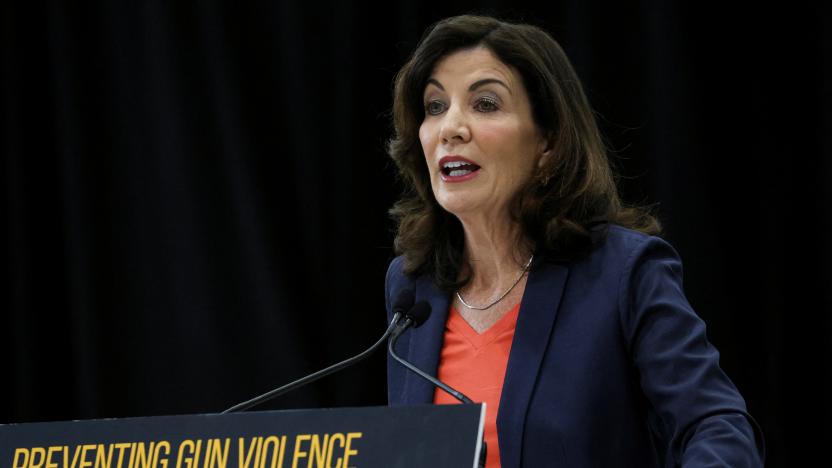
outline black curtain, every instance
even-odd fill
[[[358,352],[370,345],[385,328],[383,282],[392,251],[392,225],[386,213],[400,189],[386,154],[392,79],[428,25],[443,17],[468,12],[489,13],[542,26],[561,42],[582,77],[607,139],[626,200],[656,205],[668,239],[682,254],[688,298],[708,324],[709,336],[721,351],[721,363],[766,431],[769,466],[807,466],[832,437],[829,427],[832,361],[832,228],[832,139],[832,46],[830,17],[819,7],[704,5],[700,3],[563,1],[533,7],[534,2],[391,2],[373,7],[336,2],[96,2],[11,2],[2,5],[2,93],[0,214],[2,221],[2,392],[0,423],[206,412],[214,412]],[[385,404],[384,354],[269,404],[264,409]]]

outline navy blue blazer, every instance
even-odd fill
[[[662,239],[611,225],[604,240],[590,255],[567,265],[536,260],[530,271],[520,308],[498,412],[497,427],[503,468],[578,467],[762,467],[765,448],[759,427],[747,413],[744,400],[718,364],[719,354],[706,338],[706,327],[687,302],[682,288],[682,264],[675,250]],[[391,262],[386,279],[388,321],[392,300],[403,287],[413,289],[417,299],[430,302],[432,314],[421,327],[404,333],[397,345],[397,352],[426,372],[436,375],[450,300],[428,277],[410,278],[402,272],[403,260],[400,256]],[[432,403],[434,387],[396,362],[388,360],[388,395],[391,406]]]

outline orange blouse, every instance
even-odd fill
[[[451,307],[446,325],[438,370],[438,378],[475,401],[486,403],[486,415],[484,427],[484,437],[487,444],[487,454],[486,467],[491,468],[500,468],[499,447],[496,425],[497,414],[508,360],[520,306],[519,302],[492,326],[481,334],[476,333],[455,308]],[[434,403],[439,404],[459,403],[454,397],[437,388],[434,395]]]

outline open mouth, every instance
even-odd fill
[[[442,174],[447,178],[453,178],[464,177],[473,173],[479,170],[481,166],[465,161],[448,161],[443,164],[441,168]]]

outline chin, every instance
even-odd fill
[[[476,211],[477,204],[475,200],[471,200],[471,197],[462,197],[457,194],[449,195],[437,197],[438,204],[446,211],[458,217],[458,216]]]

